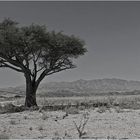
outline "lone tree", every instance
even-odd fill
[[[37,25],[33,24],[29,26],[18,26],[18,23],[10,19],[4,19],[0,24],[0,67],[5,68],[9,68],[21,73],[23,73],[26,80],[26,92],[25,105],[26,107],[37,106],[36,99],[36,92],[38,87],[40,83],[44,78],[44,77],[64,70],[69,69],[75,68],[75,66],[72,62],[73,58],[78,58],[78,56],[83,55],[87,51],[85,47],[84,46],[84,41],[74,36],[70,36],[66,35],[61,32],[55,33],[57,32],[51,31],[53,32],[48,32],[46,26],[44,25]]]

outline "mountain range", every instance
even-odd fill
[[[42,83],[39,87],[37,93],[41,96],[49,96],[53,97],[64,96],[76,96],[95,95],[104,94],[111,93],[109,94],[118,93],[116,94],[122,93],[137,92],[137,94],[139,94],[140,88],[140,81],[131,81],[120,79],[113,78],[111,79],[107,79],[107,78],[105,79],[86,80],[81,79],[76,81],[68,82],[56,82]],[[10,93],[12,94],[25,95],[25,86],[20,86],[18,87],[12,87],[1,89],[0,90],[0,94],[3,95],[9,95]]]

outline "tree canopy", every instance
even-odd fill
[[[19,72],[23,73],[26,79],[26,83],[28,86],[30,82],[32,86],[32,89],[34,85],[37,88],[39,84],[44,78],[45,76],[50,75],[54,73],[59,72],[63,70],[75,68],[75,66],[73,63],[73,59],[77,58],[81,55],[85,55],[83,54],[88,50],[84,47],[85,45],[84,41],[73,35],[69,36],[65,34],[62,32],[48,31],[46,26],[44,25],[40,25],[32,24],[28,26],[21,26],[16,22],[10,19],[5,19],[0,24],[0,67],[5,68],[10,68],[18,72]],[[26,95],[27,93],[27,86],[26,88]]]

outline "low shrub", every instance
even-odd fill
[[[30,111],[34,111],[39,110],[39,107],[37,106],[33,106],[28,108],[27,106],[25,109]]]
[[[43,130],[43,126],[41,124],[39,127],[38,125],[38,130],[41,131]]]
[[[24,116],[25,121],[27,119],[29,118],[26,116]]]
[[[79,124],[77,124],[74,120],[73,122],[78,133],[79,138],[81,138],[88,133],[85,132],[85,128],[87,124],[89,119],[89,115],[91,115],[87,112],[85,112],[82,116],[82,117]]]
[[[31,131],[34,129],[31,127],[28,129]]]
[[[67,114],[79,114],[79,110],[75,107],[68,107],[70,108],[66,108],[65,111]]]
[[[87,108],[84,106],[79,106],[78,109],[81,110],[85,110]]]
[[[23,106],[16,106],[11,103],[9,103],[5,105],[0,107],[0,113],[10,113],[21,112],[25,110],[25,107]]]
[[[105,113],[107,109],[107,107],[103,106],[102,106],[98,108],[97,112],[100,113]]]
[[[128,100],[121,102],[119,103],[119,107],[123,109],[140,109],[140,104],[136,103],[138,102],[130,101],[126,101]]]
[[[118,107],[115,107],[115,111],[118,113],[123,113],[124,112],[122,108]]]
[[[10,120],[10,124],[12,125],[16,125],[16,121],[14,120]]]
[[[46,113],[42,113],[42,117],[41,115],[42,120],[45,120],[49,118],[48,114]]]

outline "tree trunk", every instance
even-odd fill
[[[36,92],[33,92],[32,90],[27,92],[26,92],[25,105],[25,107],[28,107],[37,106],[36,97]]]
[[[34,83],[36,82],[30,81],[27,79],[26,80],[26,94],[25,103],[25,107],[28,107],[37,106],[36,97],[36,91],[38,86]]]

